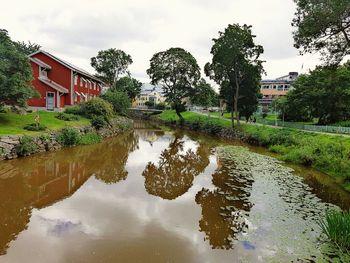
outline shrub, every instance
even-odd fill
[[[32,124],[29,124],[23,127],[23,129],[30,131],[43,131],[47,129],[47,127],[42,124],[30,123]]]
[[[128,107],[129,109],[131,105],[130,100],[126,92],[117,91],[113,90],[115,91],[108,90],[103,96],[102,94],[102,98],[112,104],[114,112],[121,115],[126,115],[128,110]]]
[[[323,232],[328,238],[329,240],[333,242],[340,247],[346,249],[350,249],[350,211],[345,212],[341,211],[333,210],[327,211],[324,219],[320,220],[319,224]]]
[[[89,145],[99,143],[101,142],[101,137],[96,133],[90,132],[92,133],[87,133],[83,135],[79,138],[79,144],[82,145]]]
[[[78,121],[80,119],[77,115],[65,113],[59,112],[61,113],[58,113],[55,117],[58,119],[66,121]]]
[[[155,108],[155,103],[151,101],[146,101],[145,103],[145,107],[146,106],[149,108]]]
[[[166,106],[165,103],[160,103],[158,104],[157,104],[155,108],[159,110],[165,110]]]
[[[79,142],[80,136],[79,132],[77,129],[69,127],[65,127],[67,128],[62,129],[60,133],[58,135],[57,139],[60,144],[66,146],[71,146],[75,145]]]
[[[108,122],[113,115],[113,106],[107,101],[103,99],[99,98],[94,98],[90,100],[81,104],[81,108],[82,114],[91,119],[95,116],[101,116]]]
[[[64,112],[68,114],[78,115],[82,115],[82,111],[80,106],[72,106],[74,107],[70,107],[66,108]]]
[[[108,124],[104,117],[102,116],[94,116],[91,120],[91,125],[98,130],[107,126]]]
[[[20,156],[26,156],[36,152],[38,150],[38,146],[35,143],[32,137],[27,136],[23,136],[20,140],[20,142],[16,147],[16,153]]]

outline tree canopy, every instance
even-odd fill
[[[301,75],[293,84],[294,89],[293,89],[287,93],[285,105],[285,112],[286,120],[298,121],[309,120],[313,118],[319,118],[319,124],[329,124],[348,119],[350,118],[350,68],[349,64],[339,66],[332,65],[330,66],[319,66],[309,74]]]
[[[150,67],[147,72],[151,79],[152,84],[158,84],[162,86],[164,91],[164,95],[167,101],[173,105],[178,116],[183,119],[180,112],[181,107],[185,98],[190,98],[195,92],[195,87],[200,78],[200,69],[195,58],[187,51],[181,48],[169,48],[171,49],[154,54],[150,61]]]
[[[9,36],[7,31],[2,29],[0,32],[0,104],[14,105],[25,106],[28,99],[39,94],[34,90],[31,84],[32,78],[33,78],[32,71],[28,58],[21,52],[17,49],[15,44],[11,40]]]
[[[113,90],[122,91],[127,93],[130,100],[134,100],[136,96],[140,95],[142,83],[137,80],[137,79],[127,76],[126,76],[117,80],[112,88]]]
[[[127,54],[123,51],[115,48],[111,48],[111,49],[99,51],[97,56],[91,58],[91,66],[95,69],[98,74],[99,78],[107,83],[111,86],[118,80],[119,76],[123,74],[128,73],[128,66],[133,63],[131,56]]]
[[[19,51],[26,55],[29,55],[39,50],[40,50],[41,46],[39,44],[33,43],[30,41],[27,43],[23,41],[18,41],[13,43],[15,44],[15,45]]]
[[[195,95],[191,97],[191,102],[195,105],[206,107],[214,106],[218,106],[219,104],[218,94],[216,93],[212,87],[206,80],[202,78],[198,83],[195,88]]]
[[[294,0],[298,6],[292,24],[297,28],[294,34],[295,47],[300,48],[302,53],[321,51],[321,53],[324,57],[324,59],[331,63],[339,63],[345,56],[350,54],[350,0]]]
[[[205,65],[205,74],[215,81],[220,85],[220,94],[231,106],[232,110],[232,126],[234,126],[234,118],[233,111],[235,112],[236,120],[239,125],[240,113],[238,112],[243,111],[250,112],[255,108],[258,102],[259,90],[259,84],[263,70],[262,63],[264,62],[258,59],[263,52],[263,47],[254,43],[254,36],[251,31],[251,26],[245,25],[241,26],[237,24],[229,25],[224,32],[219,32],[219,38],[213,39],[214,43],[210,53],[213,55],[212,62]]]

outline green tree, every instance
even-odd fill
[[[319,118],[319,124],[330,124],[350,118],[350,69],[347,64],[339,66],[334,65],[328,66],[319,66],[309,74],[301,75],[293,84],[294,89],[288,92],[286,105],[286,118],[290,120],[303,120],[313,118]]]
[[[21,52],[26,55],[29,55],[39,50],[40,50],[41,46],[39,44],[33,43],[29,41],[27,43],[23,41],[18,41],[14,43],[17,49]]]
[[[91,66],[98,72],[98,77],[105,81],[111,86],[116,82],[121,74],[128,73],[128,66],[133,63],[131,56],[127,54],[123,51],[118,49],[111,48],[111,49],[99,51],[97,56],[91,58]]]
[[[264,61],[259,60],[259,56],[263,53],[263,47],[254,43],[254,36],[251,31],[251,26],[245,25],[241,26],[237,24],[229,25],[224,32],[219,32],[219,38],[213,39],[214,43],[210,53],[213,55],[212,62],[205,65],[205,74],[218,83],[221,87],[221,94],[231,105],[233,110],[231,115],[232,121],[232,127],[234,127],[234,111],[237,122],[239,126],[239,113],[240,107],[239,103],[245,98],[244,103],[246,104],[257,105],[257,100],[247,98],[257,97],[259,93],[258,87],[263,70],[262,63]]]
[[[14,105],[25,106],[28,99],[38,95],[31,84],[33,78],[32,71],[28,58],[23,54],[19,52],[15,45],[11,40],[6,30],[0,29],[0,104]]]
[[[122,91],[113,90],[108,90],[104,95],[103,93],[102,98],[107,101],[111,104],[113,105],[113,109],[115,113],[117,113],[121,115],[126,115],[128,110],[129,109],[131,105],[130,100],[126,92]]]
[[[293,0],[296,2],[297,8],[292,24],[297,28],[294,34],[295,47],[300,48],[302,54],[310,52],[320,51],[324,58],[331,63],[339,63],[345,56],[350,54],[350,0]]]
[[[196,86],[195,91],[196,92],[195,96],[191,96],[191,102],[195,105],[206,107],[214,106],[218,106],[219,102],[218,99],[218,95],[214,90],[209,83],[207,83],[205,79],[201,78]]]
[[[183,121],[183,118],[180,112],[183,107],[183,101],[187,98],[191,98],[195,92],[195,87],[200,77],[200,69],[195,58],[187,51],[181,48],[169,48],[171,49],[154,54],[150,61],[150,67],[147,72],[151,79],[152,84],[159,84],[163,87],[164,95],[167,101],[173,105],[179,118]]]
[[[132,100],[134,100],[136,96],[140,95],[142,83],[137,80],[137,79],[127,76],[126,76],[117,80],[114,85],[112,89],[119,91],[122,91],[127,93],[129,98]]]

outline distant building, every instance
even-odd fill
[[[33,98],[28,100],[28,105],[37,108],[42,108],[48,110],[59,110],[67,106],[71,106],[98,96],[100,95],[105,85],[102,81],[97,78],[86,71],[75,66],[45,51],[41,50],[29,55],[30,63],[32,67],[34,79],[33,79],[32,83],[35,88],[40,94],[40,98]]]
[[[137,107],[142,108],[147,107],[145,103],[148,101],[153,103],[154,105],[165,102],[165,99],[163,90],[161,86],[159,86],[148,84],[143,84],[140,95],[136,97],[133,103],[133,107]]]
[[[262,80],[261,83],[261,93],[263,96],[261,100],[260,98],[260,105],[265,106],[270,106],[274,98],[282,96],[285,96],[292,86],[292,84],[298,77],[298,72],[290,72],[289,74],[275,79],[273,80]]]

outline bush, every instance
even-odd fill
[[[102,116],[94,116],[91,120],[91,124],[94,128],[98,130],[107,126],[108,124],[104,117]]]
[[[66,121],[78,121],[80,119],[77,115],[65,113],[60,112],[62,113],[58,113],[55,117],[58,119]]]
[[[79,142],[80,136],[79,132],[77,129],[69,127],[67,127],[63,129],[62,130],[58,135],[57,139],[60,144],[66,146],[71,146],[75,145]]]
[[[340,247],[346,249],[350,249],[350,211],[344,212],[335,210],[331,210],[326,213],[326,217],[319,222],[321,228],[323,232],[328,238],[329,240],[333,242]]]
[[[90,132],[92,133],[87,133],[81,136],[79,140],[79,144],[82,145],[89,145],[99,143],[101,142],[101,137],[96,133]]]
[[[30,124],[29,124],[23,127],[23,129],[30,131],[43,131],[47,129],[47,127],[41,124],[32,123]]]
[[[113,91],[109,90],[103,96],[102,94],[102,98],[112,104],[114,112],[121,115],[127,115],[128,110],[131,106],[130,100],[126,92],[117,91]]]
[[[72,106],[74,107],[70,107],[66,108],[64,112],[68,114],[78,115],[82,115],[82,111],[80,106]]]
[[[155,108],[158,110],[165,110],[166,106],[164,103],[160,103],[158,104],[157,104]]]
[[[94,98],[90,100],[81,104],[81,110],[82,114],[91,119],[95,116],[101,116],[108,122],[113,116],[113,106],[107,101],[103,99],[99,98]]]
[[[36,152],[38,150],[38,146],[35,143],[32,137],[27,136],[23,136],[20,140],[20,142],[16,147],[16,153],[20,156],[26,156]]]

